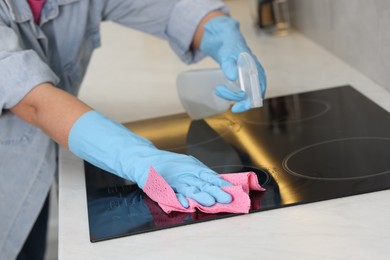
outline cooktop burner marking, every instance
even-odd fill
[[[390,153],[390,138],[384,137],[353,137],[349,138],[344,138],[325,141],[306,146],[290,154],[283,160],[282,165],[287,172],[295,176],[315,180],[353,180],[377,176],[390,173],[390,165],[388,157]],[[293,167],[291,162],[295,157],[300,157],[305,159],[298,162],[298,166],[303,164],[309,174],[317,174],[320,176],[315,176],[305,175],[292,168],[297,168],[297,161]],[[357,176],[363,171],[365,172],[377,166],[377,172],[374,172]],[[342,175],[334,177],[340,169],[343,174],[353,174],[357,175],[346,177]],[[329,150],[331,144],[340,151]],[[389,168],[383,169],[378,170],[382,166]],[[346,160],[341,163],[340,160]],[[368,168],[362,170],[362,167]],[[315,150],[320,147],[319,151]],[[294,160],[300,160],[298,158]]]
[[[331,105],[325,101],[313,99],[296,99],[294,97],[287,99],[281,99],[283,98],[266,100],[265,101],[262,109],[255,109],[251,110],[245,114],[242,118],[243,121],[254,124],[261,125],[286,124],[301,122],[314,119],[323,115],[329,111],[331,107]]]

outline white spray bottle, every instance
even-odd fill
[[[215,95],[215,87],[219,85],[224,85],[233,90],[237,91],[241,89],[245,92],[245,97],[251,99],[251,108],[261,107],[263,104],[257,68],[253,57],[245,52],[240,54],[237,61],[238,73],[238,81],[231,81],[227,79],[221,69],[208,69],[187,71],[179,74],[177,78],[177,90],[182,104],[187,113],[192,119],[196,120],[226,112],[230,108],[231,102],[221,98]]]

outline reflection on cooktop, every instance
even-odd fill
[[[183,114],[125,124],[128,128],[152,141],[160,148],[194,156],[218,173],[229,173],[247,171],[252,171],[256,173],[262,186],[266,188],[266,192],[250,192],[252,203],[250,213],[376,191],[390,189],[390,162],[387,158],[390,153],[390,114],[349,86],[344,86],[322,90],[266,99],[263,108],[257,108],[242,114],[233,114],[229,112],[202,120],[192,121]],[[91,241],[98,241],[217,219],[235,216],[238,214],[173,213],[167,215],[136,186],[125,180],[105,172],[85,162],[89,224]]]

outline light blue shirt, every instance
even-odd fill
[[[73,95],[77,94],[94,49],[100,46],[100,25],[102,21],[110,20],[128,27],[151,34],[166,40],[180,59],[186,63],[196,62],[204,56],[199,52],[194,52],[190,47],[193,35],[199,21],[209,12],[215,10],[227,12],[227,8],[222,2],[215,0],[47,0],[42,10],[39,25],[34,24],[32,14],[26,0],[0,0],[0,202],[0,259],[13,259],[17,255],[35,220],[50,188],[56,168],[56,145],[42,131],[24,122],[8,110],[14,106],[33,88],[42,82],[50,82]]]

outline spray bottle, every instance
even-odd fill
[[[207,69],[187,71],[179,74],[177,78],[177,88],[180,100],[186,112],[192,119],[196,120],[226,112],[230,108],[231,102],[221,98],[215,95],[215,87],[219,85],[224,85],[234,91],[239,91],[240,89],[245,92],[245,98],[250,98],[251,104],[251,108],[260,107],[262,106],[263,102],[256,64],[252,56],[245,52],[240,54],[237,61],[238,73],[238,79],[235,81],[228,80],[221,69]]]

